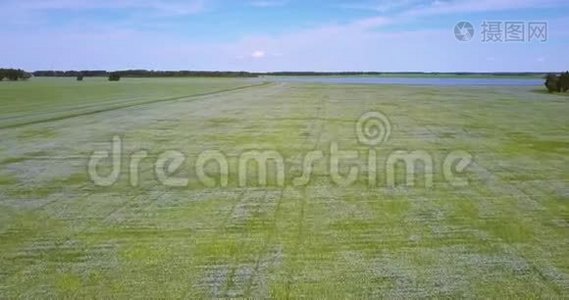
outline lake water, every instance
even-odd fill
[[[533,86],[542,88],[544,80],[537,78],[444,78],[422,77],[368,77],[348,76],[344,77],[308,76],[294,77],[269,77],[273,80],[279,82],[323,83],[334,84],[361,84],[384,85],[404,85],[427,86],[511,86],[528,87]]]

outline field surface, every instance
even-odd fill
[[[526,87],[456,88],[278,83],[231,79],[126,79],[116,84],[90,78],[81,83],[70,79],[36,79],[23,83],[0,82],[0,298],[76,297],[160,297],[353,298],[370,297],[415,298],[434,297],[549,298],[569,295],[569,97],[536,92]],[[279,185],[275,164],[270,164],[267,186],[257,184],[257,172],[246,173],[247,185],[239,184],[238,158],[251,151],[273,151],[283,156],[287,174],[283,185]],[[356,121],[366,112],[381,112],[390,122],[390,135],[376,147],[376,180],[370,185],[369,147],[358,140]],[[113,186],[99,186],[89,177],[88,164],[94,151],[111,151],[113,138],[122,140],[121,174]],[[312,175],[304,185],[295,181],[303,172],[307,152],[322,151],[327,158],[334,143],[342,151],[357,151],[359,158],[344,159],[338,169],[344,178],[354,166],[359,172],[355,182],[340,186],[332,178],[328,159],[315,162]],[[433,159],[433,185],[426,184],[428,168],[422,163],[409,173],[415,175],[414,187],[405,183],[405,169],[398,164],[395,186],[388,183],[386,168],[390,156],[400,150],[426,153]],[[229,162],[228,183],[216,179],[213,186],[207,186],[196,177],[197,158],[202,152],[220,150]],[[189,179],[185,186],[171,187],[157,178],[155,165],[165,151],[177,151],[187,158],[171,176]],[[456,151],[473,157],[467,167],[455,175],[467,184],[457,187],[443,173],[445,157]],[[132,186],[131,154],[146,150],[149,156],[140,163],[137,186]],[[224,173],[214,164],[207,164],[207,175]],[[110,161],[105,160],[100,173],[110,173]]]

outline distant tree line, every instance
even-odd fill
[[[520,73],[505,72],[489,73],[480,73],[458,72],[450,73],[428,72],[287,72],[289,71],[281,72],[255,73],[251,72],[218,71],[157,71],[140,69],[138,70],[127,70],[111,72],[104,70],[62,71],[50,70],[36,71],[32,74],[37,77],[75,77],[78,81],[82,81],[86,77],[107,77],[109,81],[119,81],[124,77],[144,78],[157,77],[246,77],[273,76],[359,76],[398,75],[450,75],[465,76],[469,75],[514,76],[543,76],[543,73],[522,72]],[[555,74],[547,74],[545,85],[549,92],[565,92],[569,90],[569,71],[559,75]],[[0,69],[0,80],[6,79],[15,81],[29,79],[32,75],[20,69]]]
[[[569,71],[559,75],[555,74],[548,74],[546,77],[545,85],[547,89],[550,93],[557,92],[567,92],[569,89]]]
[[[486,76],[543,76],[545,73],[523,72],[505,72],[485,73],[463,72],[378,72],[374,71],[370,72],[354,72],[350,71],[346,72],[293,72],[285,71],[283,72],[255,73],[257,75],[282,76],[365,76],[394,75],[426,75],[430,76],[437,75],[471,76],[475,75]]]
[[[25,70],[17,69],[0,69],[0,81],[6,79],[10,81],[27,80],[31,77],[31,74],[24,71]]]
[[[46,70],[42,71],[37,71],[32,74],[37,77],[74,77],[79,78],[80,76],[87,77],[109,77],[113,76],[113,78],[120,77],[257,77],[258,75],[254,73],[244,72],[214,71],[162,71],[140,70],[127,70],[112,72],[102,70],[86,71],[63,71]]]
[[[114,72],[123,77],[256,77],[259,76],[253,73],[245,72],[217,71],[160,71],[138,70],[127,70],[123,71]]]
[[[453,73],[429,72],[335,72],[291,72],[287,71],[281,72],[245,72],[223,71],[190,71],[186,70],[178,71],[156,71],[150,70],[139,69],[135,70],[126,70],[111,72],[103,70],[67,71],[63,71],[47,70],[34,72],[33,75],[37,77],[110,77],[111,73],[116,73],[122,77],[248,77],[271,76],[360,76],[399,75],[455,75],[460,76],[464,75],[507,76],[543,76],[543,73],[530,73],[532,72],[516,73],[501,72],[495,73],[480,73],[458,72]]]
[[[381,75],[384,73],[378,72],[292,72],[287,71],[283,72],[278,72],[260,73],[256,73],[256,75],[281,76],[352,76],[375,75]]]
[[[77,77],[81,76],[86,77],[104,77],[108,76],[108,72],[104,70],[100,70],[70,71],[60,71],[47,70],[43,71],[36,71],[32,73],[36,77]]]

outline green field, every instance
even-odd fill
[[[509,298],[563,297],[569,292],[569,97],[533,91],[544,87],[471,88],[263,83],[254,79],[125,79],[113,84],[97,78],[75,83],[73,79],[35,79],[28,82],[0,82],[0,298],[26,297],[153,298],[245,297],[270,298],[428,298],[432,297]],[[355,183],[339,187],[331,178],[327,160],[316,162],[308,185],[296,185],[294,179],[302,174],[305,154],[314,151],[330,152],[331,143],[360,154],[358,159],[344,160],[339,169],[344,176],[355,165],[360,171]],[[286,164],[285,185],[279,185],[271,164],[267,187],[256,183],[257,172],[248,173],[248,184],[240,186],[237,165],[241,154],[256,150],[280,152]],[[376,148],[378,179],[371,185],[367,157],[369,147],[358,142],[355,123],[362,114],[375,111],[386,115],[391,125],[390,137]],[[122,138],[122,173],[117,183],[109,187],[97,186],[89,177],[88,166],[92,152],[109,150],[114,136]],[[385,167],[394,151],[421,151],[433,158],[433,185],[425,184],[425,164],[415,167],[415,186],[406,185],[404,168],[398,163],[395,186],[388,184]],[[227,186],[206,187],[195,175],[195,162],[200,153],[213,150],[224,152],[230,165]],[[178,151],[188,158],[173,176],[189,179],[185,187],[164,186],[156,175],[154,165],[164,151]],[[468,181],[466,186],[453,186],[443,174],[444,158],[456,150],[474,157],[465,170],[454,175]],[[132,153],[145,150],[149,157],[141,162],[138,186],[131,186],[128,168]],[[208,175],[221,173],[215,164],[206,166]],[[108,164],[100,172],[111,171]]]

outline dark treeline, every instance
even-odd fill
[[[391,75],[427,75],[431,76],[443,75],[471,76],[473,75],[490,76],[543,76],[543,73],[533,73],[529,72],[517,73],[500,72],[494,73],[481,73],[459,72],[450,73],[440,72],[341,72],[316,72],[304,71],[262,72],[246,72],[224,71],[162,71],[144,70],[126,70],[111,72],[103,70],[67,71],[46,70],[32,72],[35,77],[108,77],[112,74],[117,74],[123,77],[248,77],[271,76],[368,76]]]
[[[257,73],[255,74],[259,75],[280,76],[368,76],[391,75],[419,75],[436,76],[440,75],[445,76],[445,75],[460,76],[530,76],[543,76],[545,73],[523,72],[518,72],[514,73],[510,72],[483,73],[465,72],[375,72],[377,71],[369,72],[308,72],[310,71],[302,72],[292,72],[285,71],[281,72]]]
[[[567,92],[569,89],[569,71],[559,75],[553,74],[548,74],[545,79],[546,79],[545,85],[548,90],[550,93],[557,92]]]
[[[125,71],[120,71],[114,72],[123,77],[257,77],[258,75],[253,73],[245,72],[216,71],[159,71],[137,70],[127,70]]]
[[[380,72],[311,72],[307,71],[301,72],[291,72],[285,71],[283,72],[278,72],[258,73],[254,73],[257,75],[280,76],[354,76],[375,75],[380,75],[385,74]]]
[[[0,69],[0,81],[4,80],[5,78],[10,81],[26,80],[30,78],[31,74],[28,73],[23,70],[19,69]]]
[[[39,77],[95,77],[110,77],[111,75],[123,77],[202,77],[257,77],[257,74],[246,72],[235,72],[213,71],[161,71],[139,70],[127,70],[111,72],[102,70],[86,71],[58,71],[49,70],[45,71],[37,71],[33,73],[34,76]]]
[[[32,73],[36,77],[77,77],[81,76],[86,77],[105,77],[109,75],[108,71],[102,70],[97,70],[75,71],[60,71],[47,70],[43,71],[36,71]]]
[[[46,70],[44,71],[37,71],[33,73],[34,76],[39,77],[77,77],[81,76],[86,77],[107,77],[113,74],[117,74],[123,77],[256,77],[265,75],[276,76],[324,76],[341,75],[345,76],[362,75],[380,75],[383,73],[375,72],[279,72],[263,73],[245,72],[223,71],[164,71],[142,70],[126,70],[110,72],[104,70],[84,71],[62,71]]]
[[[145,70],[141,69],[137,70],[127,70],[110,72],[105,70],[62,71],[50,70],[36,71],[31,74],[19,69],[0,69],[0,81],[6,79],[13,81],[30,79],[31,75],[38,77],[75,77],[78,81],[82,81],[86,77],[106,77],[111,81],[120,81],[121,78],[127,77],[136,78],[165,77],[169,78],[178,77],[246,77],[273,76],[379,76],[400,75],[453,76],[543,76],[543,73],[527,72],[495,72],[491,73],[457,72],[352,72],[312,72],[308,71],[294,72],[285,71],[281,72],[269,72],[263,73],[245,72],[223,71],[163,71]],[[547,74],[545,85],[549,92],[565,92],[569,90],[569,71],[559,75],[555,74]]]

